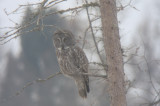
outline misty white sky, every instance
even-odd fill
[[[157,3],[160,3],[160,0],[132,0],[132,6],[136,8],[136,9],[129,7],[128,7],[122,11],[121,10],[118,14],[118,18],[120,22],[119,25],[120,29],[120,33],[121,37],[122,47],[130,47],[133,45],[131,41],[133,37],[134,36],[139,35],[137,29],[142,21],[147,17],[154,21],[155,20],[159,18],[159,16],[157,15],[159,11],[156,11],[156,7],[155,7]],[[29,2],[27,1],[38,2],[42,0],[1,0],[0,3],[0,27],[4,27],[11,26],[15,25],[8,19],[11,19],[18,23],[20,23],[22,14],[19,14],[7,16],[4,11],[5,8],[8,12],[10,12],[14,10],[21,4],[26,4]],[[0,48],[5,48],[3,52],[0,53],[0,79],[5,76],[3,71],[4,71],[6,61],[6,55],[8,51],[12,51],[13,55],[16,57],[20,51],[19,41],[18,38],[12,40],[8,43],[2,46],[0,46]],[[63,9],[71,7],[75,4],[72,3],[73,0],[68,0],[68,2],[63,2],[65,3],[61,4],[60,8]],[[6,31],[4,30],[0,30],[0,33],[2,34]],[[128,1],[130,0],[122,0],[124,1]],[[74,0],[77,1],[79,0]],[[0,83],[1,85],[1,80]],[[1,34],[0,36],[2,36]],[[136,41],[135,43],[137,43]],[[129,68],[128,66],[127,68]],[[131,75],[130,77],[132,77]],[[159,48],[159,45],[158,46]]]
[[[17,23],[20,23],[23,15],[21,14],[10,15],[8,16],[6,15],[4,10],[5,10],[9,13],[13,11],[18,8],[19,5],[38,2],[43,1],[41,0],[1,0],[0,3],[0,25],[1,29],[3,27],[9,27],[14,26],[14,23],[10,21],[10,19]],[[5,48],[5,50],[2,55],[2,52],[1,55],[2,57],[6,55],[7,52],[11,50],[14,55],[14,56],[18,56],[18,54],[20,50],[19,42],[18,38],[11,40],[10,42],[0,47],[1,48]],[[72,2],[73,1],[69,0],[66,2],[61,3],[61,5],[59,5],[59,8],[63,9],[73,7],[73,6],[75,3],[76,2],[72,3]],[[4,33],[7,29],[3,30],[0,30],[1,33]]]
[[[122,41],[124,46],[128,45],[130,44],[130,40],[131,36],[135,34],[136,27],[141,20],[146,16],[146,12],[150,12],[155,9],[154,8],[155,3],[157,0],[154,1],[150,0],[133,0],[132,5],[139,10],[132,9],[134,8],[129,7],[118,13],[119,21],[120,19],[120,32],[122,36]],[[20,4],[24,4],[31,3],[31,2],[28,1],[32,1],[32,3],[37,2],[41,1],[39,0],[1,0],[0,5],[0,15],[1,13],[0,20],[0,27],[13,26],[14,24],[8,19],[11,19],[18,23],[21,21],[22,14],[19,14],[7,16],[4,11],[5,8],[8,12],[10,12],[16,9]],[[20,50],[19,44],[18,46],[19,41],[18,39],[14,39],[7,44],[3,46],[3,48],[5,47],[6,52],[4,52],[4,56],[5,55],[7,51],[12,50],[14,55],[16,56]],[[67,0],[69,1],[65,2],[60,6],[59,7],[63,9],[66,8],[72,7],[75,3],[72,3],[72,0]],[[0,30],[1,33],[3,33],[6,31],[4,30]],[[150,15],[154,16],[154,13]],[[123,36],[125,36],[124,38],[123,40]],[[127,39],[129,40],[126,40]]]

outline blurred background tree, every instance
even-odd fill
[[[42,78],[42,79],[47,77],[50,75],[59,71],[59,67],[57,62],[57,58],[53,47],[52,38],[53,32],[56,30],[53,28],[44,28],[43,33],[39,31],[30,32],[22,35],[20,38],[21,52],[17,59],[10,53],[8,53],[8,60],[6,72],[6,76],[1,88],[1,100],[5,99],[4,98],[8,99],[6,103],[3,104],[3,106],[15,106],[19,105],[28,106],[46,106],[44,105],[51,106],[74,106],[79,104],[76,103],[77,95],[75,92],[77,92],[74,86],[74,82],[71,80],[67,78],[59,76],[54,80],[47,81],[46,83],[33,85],[28,88],[26,88],[22,94],[16,97],[8,98],[19,90],[25,85],[29,82],[34,80],[38,78]],[[50,24],[55,25],[59,27],[67,28],[68,25],[67,25],[65,20],[61,18],[57,15],[53,15],[48,17],[44,19],[43,23],[47,25]],[[32,8],[28,7],[26,10],[26,12],[21,25],[22,25],[29,21],[30,17],[31,17],[30,14],[32,14]],[[33,28],[35,25],[33,25],[23,30],[24,32],[29,30]],[[75,26],[72,30],[72,31],[76,31],[76,27]],[[53,9],[49,11],[55,11],[55,9]],[[79,106],[81,106],[80,102]],[[37,18],[36,16],[35,19]]]
[[[99,78],[95,80],[91,78],[91,82],[90,84],[92,88],[89,97],[86,101],[81,100],[78,96],[76,88],[73,81],[61,75],[49,80],[44,83],[37,83],[30,86],[26,88],[20,95],[16,96],[11,96],[13,95],[29,82],[34,80],[38,78],[45,78],[54,73],[58,72],[59,70],[55,53],[52,43],[51,37],[55,29],[52,27],[44,27],[43,31],[34,31],[27,33],[22,34],[20,37],[20,46],[21,50],[18,56],[16,56],[10,51],[6,53],[6,49],[11,48],[16,49],[16,46],[8,45],[0,46],[0,99],[6,101],[0,105],[5,106],[15,106],[19,105],[28,106],[28,105],[35,106],[82,106],[105,106],[110,103],[107,102],[108,98],[106,92],[106,84],[104,80]],[[159,90],[160,86],[159,79],[159,59],[159,51],[160,53],[159,44],[159,22],[160,24],[159,15],[160,4],[159,0],[151,1],[144,0],[140,1],[132,1],[132,5],[122,10],[118,13],[120,30],[121,34],[121,42],[123,47],[124,55],[124,65],[126,77],[128,83],[126,83],[127,89],[127,102],[128,106],[159,106],[160,104]],[[69,26],[68,20],[64,19],[63,15],[55,15],[55,14],[44,18],[43,23],[45,25],[54,25],[60,28],[65,28],[70,30],[78,36],[86,28],[79,28],[82,27],[87,27],[86,22],[78,22],[77,21],[78,25]],[[91,61],[93,57],[98,57],[94,53],[96,49],[89,45],[93,43],[91,42],[90,31],[86,37],[86,41],[88,44],[85,48],[90,58]],[[25,9],[25,15],[21,24],[22,26],[30,20],[31,15],[34,11],[33,8],[29,7]],[[58,11],[55,9],[51,9],[47,11],[43,11],[43,14],[47,14],[51,12]],[[27,31],[37,26],[35,24],[23,30],[23,32]],[[96,31],[96,27],[94,27],[94,31],[100,35],[98,31]],[[96,36],[100,42],[102,37]],[[121,1],[122,4],[126,4],[126,1]],[[91,48],[94,52],[89,52]],[[91,67],[92,68],[96,67],[93,64]],[[89,14],[93,17],[94,17],[94,14]],[[38,17],[34,17],[35,21]],[[99,47],[103,46],[101,43]],[[42,24],[41,20],[39,24]],[[95,24],[99,24],[97,21]],[[0,32],[3,34],[3,31]]]

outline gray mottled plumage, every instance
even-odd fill
[[[78,88],[79,94],[82,98],[86,98],[87,96],[87,91],[89,94],[89,77],[87,75],[83,75],[80,73],[88,73],[88,61],[85,54],[83,50],[76,45],[76,42],[74,36],[70,31],[63,30],[59,30],[55,32],[53,36],[53,42],[56,49],[57,58],[58,60],[61,71],[62,74],[71,78],[75,80],[76,83]]]

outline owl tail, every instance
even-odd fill
[[[85,82],[87,81],[81,80],[77,80],[76,83],[78,88],[79,94],[83,99],[87,98],[87,93],[89,88],[87,87],[89,87],[87,83]]]

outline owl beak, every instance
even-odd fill
[[[63,44],[61,45],[60,46],[58,49],[60,51],[65,49]]]
[[[62,51],[63,50],[65,49],[63,43],[61,46]]]
[[[63,48],[58,48],[59,51],[63,50],[61,49]]]

